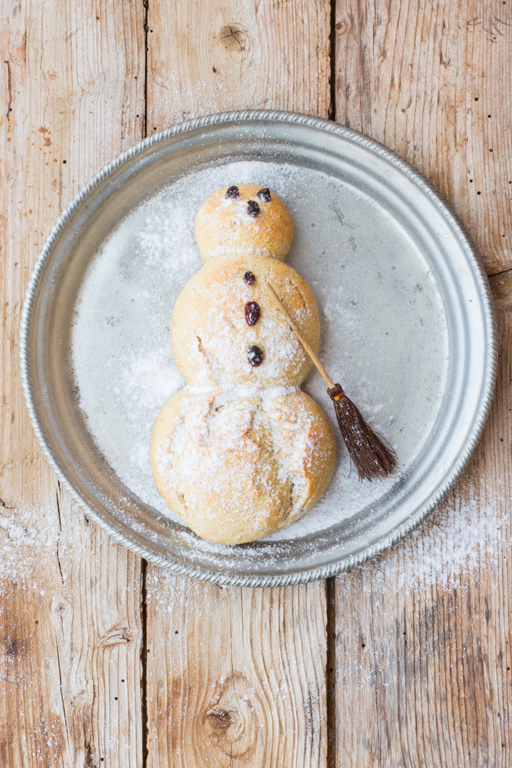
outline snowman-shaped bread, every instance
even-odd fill
[[[315,401],[299,389],[312,364],[269,294],[266,284],[270,283],[315,352],[319,343],[319,322],[317,305],[309,285],[285,262],[293,235],[293,225],[286,207],[273,192],[255,185],[238,185],[216,191],[203,203],[195,219],[195,234],[205,264],[181,291],[174,308],[172,330],[174,358],[188,385],[166,402],[155,423],[151,448],[151,463],[157,487],[169,506],[202,538],[225,544],[237,544],[260,539],[299,519],[320,498],[332,477],[337,445],[327,418]]]

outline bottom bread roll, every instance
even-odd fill
[[[157,487],[171,509],[178,514],[194,532],[203,538],[214,542],[233,545],[260,539],[299,519],[322,496],[333,474],[336,451],[336,442],[327,418],[315,401],[302,391],[283,387],[258,391],[240,387],[199,393],[186,386],[164,405],[155,423],[151,448],[151,464]]]

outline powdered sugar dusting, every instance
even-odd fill
[[[503,492],[485,488],[481,491],[463,480],[457,497],[452,495],[424,525],[414,531],[395,548],[374,560],[359,567],[372,573],[372,581],[364,581],[367,589],[378,584],[383,588],[397,589],[406,593],[426,584],[447,589],[463,574],[474,574],[483,562],[489,570],[489,563],[501,556],[504,546],[505,522],[501,516],[507,507],[506,496]],[[350,578],[350,574],[343,574],[341,578]]]
[[[155,488],[149,463],[149,448],[154,420],[166,399],[185,384],[175,367],[170,340],[171,313],[178,293],[203,264],[194,239],[193,223],[196,211],[210,192],[233,183],[256,183],[276,191],[291,211],[296,233],[287,262],[313,287],[321,315],[321,357],[334,379],[340,380],[367,418],[397,449],[401,468],[406,471],[428,437],[437,414],[446,374],[446,327],[439,297],[423,257],[404,231],[367,198],[339,180],[314,169],[276,163],[236,161],[195,171],[160,190],[123,220],[100,249],[85,280],[78,302],[73,341],[73,357],[82,406],[96,443],[119,477],[141,500],[177,522]],[[325,495],[304,518],[270,537],[272,542],[291,540],[326,529],[373,506],[400,482],[399,475],[385,483],[359,484],[340,440],[336,473]],[[313,373],[306,383],[306,389],[320,404],[337,432],[333,410],[320,377]],[[380,225],[381,237],[377,244],[364,223],[370,215]]]
[[[456,504],[453,496],[427,521],[392,549],[375,559],[339,576],[342,589],[344,582],[350,583],[362,570],[369,576],[360,582],[364,590],[372,593],[372,599],[378,608],[379,590],[383,598],[391,592],[395,597],[399,592],[407,595],[420,588],[425,595],[425,587],[448,590],[454,587],[463,588],[473,580],[480,568],[484,568],[492,584],[497,586],[499,568],[488,567],[494,562],[501,562],[505,559],[507,523],[502,518],[503,510],[507,508],[506,495],[487,489],[482,493],[468,483],[463,482],[461,492],[456,495],[459,500]],[[175,588],[176,580],[172,574],[162,569],[153,569],[151,573],[152,584],[155,588],[153,599],[157,599],[161,610],[172,611],[173,602],[169,600],[169,595]],[[210,556],[213,563],[218,563],[224,553],[228,554],[233,548],[197,540],[197,544],[206,557]],[[276,544],[276,563],[281,554]]]
[[[153,456],[157,469],[157,482],[170,507],[180,512],[191,528],[210,540],[217,541],[241,542],[258,538],[302,516],[307,501],[317,488],[313,483],[310,490],[309,478],[312,461],[329,471],[332,467],[333,452],[332,443],[320,441],[325,428],[310,400],[295,389],[282,387],[261,391],[261,396],[247,397],[242,386],[193,395],[187,387],[159,420],[156,429],[158,435]],[[280,397],[280,390],[293,389]]]
[[[17,587],[23,589],[34,589],[34,575],[53,568],[58,551],[62,557],[70,555],[80,540],[74,529],[62,530],[59,523],[55,505],[51,508],[46,508],[37,503],[26,501],[11,509],[0,507],[0,580],[18,582]]]

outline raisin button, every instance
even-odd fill
[[[248,361],[252,367],[258,367],[263,361],[263,351],[259,347],[255,345],[251,345],[248,349],[247,356]]]
[[[254,326],[260,318],[260,308],[258,303],[254,301],[250,301],[245,306],[245,313],[246,321],[249,326]]]
[[[249,285],[253,285],[256,281],[255,275],[250,271],[247,271],[244,275],[243,279],[245,284]]]

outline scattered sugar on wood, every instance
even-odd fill
[[[376,609],[380,605],[378,595],[380,590],[387,603],[396,599],[401,594],[409,594],[416,589],[423,590],[428,586],[448,591],[455,587],[460,588],[474,580],[480,568],[484,568],[494,587],[498,587],[499,571],[498,561],[509,559],[502,553],[507,551],[507,521],[500,518],[500,511],[505,508],[505,494],[487,489],[480,493],[468,483],[462,482],[462,497],[452,495],[430,518],[395,547],[375,559],[339,576],[342,581],[354,579],[362,570],[369,576],[362,581],[363,588],[372,592]],[[148,589],[152,599],[158,599],[160,608],[171,612],[173,604],[172,597],[177,582],[173,574],[161,569],[152,569]],[[232,548],[220,545],[204,546],[205,554],[217,567],[221,565],[223,553],[227,556]],[[279,558],[279,547],[277,547],[276,562]],[[198,542],[200,547],[207,542]],[[494,561],[496,568],[491,567]]]
[[[77,520],[73,521],[70,529],[62,530],[59,523],[56,504],[43,507],[37,503],[25,502],[14,508],[0,507],[0,581],[17,582],[18,587],[25,590],[34,588],[34,582],[39,574],[51,571],[58,553],[63,557],[70,555],[79,541],[76,528],[79,524]],[[45,595],[43,589],[40,595]]]

